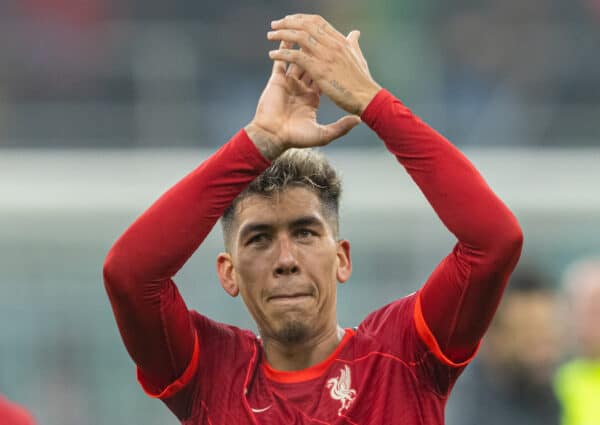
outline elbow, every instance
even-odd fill
[[[513,216],[512,223],[503,230],[498,247],[499,254],[504,258],[510,259],[510,262],[516,264],[516,263],[520,257],[524,241],[524,237],[522,229],[517,220]]]
[[[132,279],[129,279],[126,273],[126,265],[121,254],[113,247],[106,256],[103,266],[103,275],[104,285],[108,295],[111,300],[116,297],[121,297],[131,292],[132,286],[128,282]]]

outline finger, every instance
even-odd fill
[[[350,32],[346,38],[350,42],[353,47],[360,47],[358,46],[358,42],[360,35],[360,31],[354,30]]]
[[[302,48],[309,52],[313,52],[317,48],[319,43],[315,37],[309,33],[303,30],[286,29],[284,30],[269,31],[267,34],[267,38],[272,41],[279,40],[286,41],[292,43],[298,44]]]
[[[296,79],[300,80],[304,74],[305,72],[302,68],[297,65],[293,63],[288,66],[288,67],[286,75],[287,75]]]
[[[363,54],[359,44],[359,40],[361,33],[357,30],[353,30],[348,34],[347,39],[349,41],[355,52],[359,57],[362,61],[365,66],[367,66],[367,62]]]
[[[292,63],[288,68],[286,75],[294,78],[300,80],[304,74],[304,70],[296,64]]]
[[[304,72],[300,79],[306,86],[310,88],[313,82],[313,81],[309,73],[305,72]]]
[[[317,82],[313,80],[310,86],[310,89],[314,91],[317,95],[320,95],[321,93],[320,87],[318,86]]]
[[[311,35],[320,43],[327,46],[334,46],[337,39],[337,42],[344,40],[345,37],[340,33],[328,22],[320,16],[316,15],[310,15],[299,14],[295,15],[289,15],[282,19],[270,22],[273,30],[303,30]]]
[[[272,75],[280,74],[284,75],[286,72],[286,62],[281,60],[274,60],[272,72]],[[281,41],[279,48],[281,49],[285,47],[285,42]]]
[[[327,144],[336,139],[346,134],[361,122],[360,116],[352,115],[348,115],[341,118],[334,123],[327,125],[320,125],[321,133],[321,140],[323,144]]]
[[[312,68],[310,59],[306,53],[300,50],[294,49],[281,49],[277,50],[273,50],[269,52],[269,57],[274,60],[279,61],[295,64],[306,71],[307,71],[314,75],[310,68]]]

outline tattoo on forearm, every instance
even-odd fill
[[[263,137],[265,138],[260,138],[255,141],[255,144],[260,152],[267,158],[272,161],[276,158],[282,154],[285,149],[281,146],[275,143],[272,139],[268,137]]]
[[[330,84],[343,95],[349,98],[353,97],[352,96],[352,93],[344,87],[337,81],[335,80],[330,80]],[[360,110],[357,105],[356,109],[352,108],[354,109],[348,112],[350,112],[357,115],[360,115]]]
[[[343,87],[340,83],[335,80],[331,80],[330,83],[334,88],[340,92],[345,95],[349,95],[350,93],[348,90]]]

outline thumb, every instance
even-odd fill
[[[360,37],[361,32],[357,30],[353,30],[348,34],[347,39],[348,40],[352,43],[353,46],[358,47],[359,47],[358,41]]]
[[[321,141],[323,145],[325,145],[342,136],[346,134],[361,122],[361,118],[356,115],[346,115],[338,120],[334,123],[320,126],[321,132]]]
[[[366,60],[363,54],[359,44],[359,40],[361,33],[357,30],[353,30],[348,34],[347,39],[352,47],[355,53],[358,57],[362,63],[364,67],[368,70],[368,65]]]

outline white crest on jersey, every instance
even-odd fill
[[[273,406],[271,405],[270,405],[266,407],[261,409],[257,408],[251,408],[251,410],[255,413],[260,413],[264,412],[268,410]]]
[[[351,371],[348,365],[345,365],[343,369],[340,370],[340,377],[332,378],[327,381],[326,386],[330,391],[330,395],[334,400],[338,400],[341,402],[341,406],[338,412],[338,416],[341,416],[343,411],[348,409],[355,398],[357,394],[356,390],[351,388]]]

